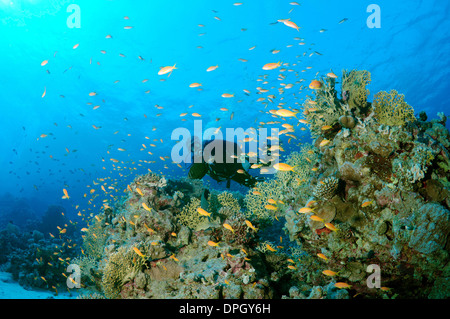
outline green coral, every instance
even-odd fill
[[[200,215],[197,210],[201,206],[201,202],[199,199],[195,198],[191,198],[190,202],[186,205],[185,205],[181,211],[178,216],[181,223],[182,224],[192,229],[196,229],[198,225],[203,224],[208,221],[207,217]]]
[[[385,91],[381,91],[375,94],[373,102],[374,111],[379,123],[390,126],[403,126],[408,121],[415,121],[414,109],[404,101],[404,94],[398,94],[397,90],[392,90],[388,93]]]

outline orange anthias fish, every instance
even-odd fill
[[[322,253],[318,253],[317,256],[322,259],[326,261],[329,259]]]
[[[309,207],[304,207],[300,209],[299,212],[300,213],[309,213],[314,212],[312,211],[314,210]]]
[[[265,64],[262,68],[264,70],[272,70],[280,67],[281,66],[281,62],[276,62],[278,63],[269,63]]]
[[[169,73],[169,77],[171,73],[175,68],[176,70],[176,64],[172,66],[167,66],[163,67],[158,71],[158,75],[163,75]]]
[[[69,199],[70,198],[66,189],[63,189],[64,197],[63,195],[62,199]]]
[[[295,167],[294,165],[294,167],[289,165],[285,163],[277,163],[273,165],[273,168],[278,171],[292,171]]]
[[[200,207],[199,208],[198,206],[197,211],[200,215],[209,217],[211,214],[212,213],[209,213]]]
[[[151,212],[151,210],[145,202],[143,202],[142,205],[143,208],[148,211]]]
[[[335,287],[341,289],[347,289],[351,288],[351,285],[348,284],[343,282],[337,282],[336,284],[335,282]]]
[[[233,232],[234,234],[234,230],[231,225],[230,225],[226,223],[225,224],[224,222],[223,227]]]
[[[327,276],[332,276],[330,277],[335,276],[339,273],[329,270],[326,270],[322,271],[323,274]]]
[[[245,222],[247,226],[255,231],[257,231],[257,229],[253,226],[251,222],[247,220],[245,220]]]
[[[216,247],[220,244],[213,241],[208,241],[208,245],[214,247]]]
[[[140,256],[143,257],[147,257],[143,254],[142,253],[137,247],[133,247],[134,252]]]
[[[312,215],[311,217],[310,215],[310,219],[314,221],[317,221],[324,222],[324,219],[316,215]]]
[[[363,208],[368,206],[372,204],[374,202],[372,201],[366,201],[362,203],[361,207]]]

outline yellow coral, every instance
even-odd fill
[[[388,93],[385,91],[381,91],[377,93],[374,97],[373,103],[374,111],[378,120],[382,124],[392,126],[402,126],[408,121],[415,121],[414,109],[404,101],[404,94],[398,94],[397,90],[392,90]]]
[[[141,269],[145,263],[145,258],[138,256],[133,249],[137,245],[131,247],[123,246],[118,248],[117,252],[111,254],[103,270],[102,283],[102,288],[104,293],[107,298],[117,298],[121,290],[121,287]],[[146,253],[145,247],[139,247],[140,251],[144,254]]]
[[[229,212],[239,212],[241,209],[239,202],[230,192],[225,191],[218,195],[218,200],[219,204],[223,207],[227,207]]]
[[[201,207],[201,202],[199,199],[195,198],[191,198],[190,202],[184,206],[182,210],[179,214],[179,218],[181,223],[186,226],[192,229],[196,229],[196,227],[200,224],[207,222],[207,217],[201,215],[197,212],[197,208]]]
[[[366,87],[371,81],[371,75],[369,71],[363,70],[353,70],[349,72],[344,69],[342,77],[342,86],[341,88],[342,92],[348,92],[349,96],[348,99],[348,103],[351,109],[356,109],[365,107],[367,102],[367,97],[370,92]]]
[[[317,90],[314,102],[307,100],[303,105],[303,113],[310,127],[311,133],[314,135],[319,135],[324,132],[320,129],[326,125],[332,126],[338,122],[340,116],[344,114],[344,112],[336,98],[336,93],[334,86],[331,82],[325,82],[321,90]]]
[[[249,217],[255,217],[261,221],[270,221],[274,219],[273,212],[264,207],[268,204],[268,199],[279,200],[282,194],[282,189],[276,180],[272,179],[261,183],[258,183],[256,187],[248,192],[244,200],[246,204],[246,210],[245,214]],[[256,191],[259,192],[261,195],[253,193]]]
[[[103,251],[103,247],[106,242],[108,235],[104,231],[102,227],[102,221],[98,219],[92,218],[92,222],[93,224],[89,226],[83,237],[83,246],[85,250],[87,256],[91,257],[97,260],[102,258]]]

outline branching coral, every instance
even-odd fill
[[[248,217],[252,217],[256,218],[261,221],[272,221],[273,217],[273,211],[269,210],[265,207],[268,203],[267,199],[272,199],[276,200],[280,199],[282,193],[282,189],[279,185],[276,180],[269,180],[261,183],[258,183],[256,187],[248,192],[244,200],[246,204],[246,214]]]
[[[191,198],[190,202],[186,205],[184,206],[182,210],[179,214],[178,216],[182,224],[192,229],[196,229],[198,225],[207,222],[207,217],[200,215],[197,210],[201,205],[201,201],[199,199],[195,198]]]
[[[414,109],[404,101],[404,94],[398,94],[397,90],[392,90],[388,93],[385,91],[381,91],[374,95],[373,106],[376,117],[381,124],[392,126],[402,126],[408,121],[415,121]]]
[[[225,207],[229,208],[230,213],[231,212],[238,212],[242,209],[241,208],[238,201],[235,197],[233,197],[232,193],[225,191],[218,195],[218,201],[222,208]]]
[[[104,231],[102,227],[102,220],[98,217],[99,219],[93,218],[91,222],[94,223],[90,225],[87,230],[83,236],[83,246],[86,252],[86,255],[100,261],[103,253],[103,246],[105,245],[108,235]]]
[[[116,252],[111,254],[103,270],[102,287],[106,297],[111,298],[115,298],[119,295],[121,288],[126,282],[128,280],[132,279],[138,271],[140,271],[145,263],[145,258],[138,255],[133,249],[133,247],[125,246],[120,246]],[[145,247],[139,247],[140,251],[144,254],[146,254]]]
[[[308,100],[303,104],[303,113],[310,127],[311,133],[314,135],[319,135],[323,133],[322,127],[326,125],[332,126],[338,122],[340,117],[344,114],[344,110],[337,98],[335,89],[331,82],[326,82],[321,89],[316,91],[316,96],[314,101]]]
[[[343,100],[348,103],[349,107],[356,116],[360,116],[360,110],[364,110],[366,106],[367,102],[367,97],[370,93],[366,86],[370,83],[371,79],[371,73],[365,70],[353,70],[349,72],[344,69],[342,77],[342,86],[341,90],[343,95]]]

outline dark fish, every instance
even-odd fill
[[[338,24],[341,24],[348,20],[348,18],[345,18],[340,21],[339,22]]]

